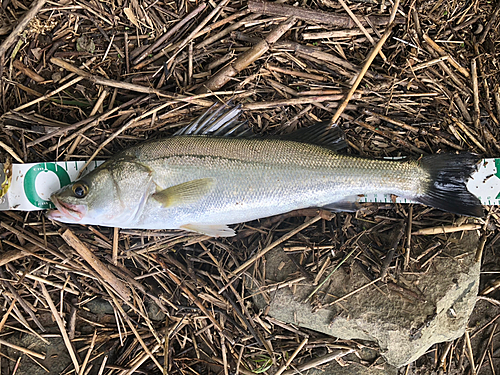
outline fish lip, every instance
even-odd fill
[[[65,203],[61,201],[54,195],[49,197],[56,207],[56,209],[48,212],[48,217],[57,220],[63,219],[61,218],[71,219],[75,221],[81,221],[86,212],[86,205],[80,205]]]

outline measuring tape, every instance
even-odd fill
[[[2,188],[5,193],[0,199],[0,210],[10,210],[31,211],[55,208],[49,198],[52,193],[75,180],[78,176],[85,163],[84,161],[70,161],[66,162],[54,162],[23,164],[12,164],[12,177],[10,183],[5,178],[4,164],[0,164],[0,181],[4,181]],[[478,170],[472,175],[467,184],[469,191],[478,197],[483,205],[500,205],[500,159],[481,159]],[[392,203],[413,203],[413,201],[398,197],[395,199],[388,194],[368,194],[360,199],[360,203],[369,202]],[[87,174],[105,161],[93,161],[82,173]]]
[[[86,162],[84,161],[70,161],[66,162],[55,162],[20,164],[12,164],[11,169],[12,177],[7,191],[0,199],[0,210],[10,210],[31,211],[49,209],[54,207],[53,203],[49,200],[51,194],[66,185],[77,179]],[[104,161],[93,161],[89,165],[83,172],[85,174],[99,166]],[[0,163],[0,181],[6,181],[4,165]]]

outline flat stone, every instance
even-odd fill
[[[411,363],[422,355],[434,344],[455,339],[464,334],[468,319],[474,307],[479,285],[480,264],[473,259],[479,238],[475,232],[465,232],[462,237],[456,236],[450,239],[446,248],[430,262],[428,269],[419,273],[404,273],[399,276],[398,283],[389,285],[380,282],[364,289],[332,306],[328,306],[332,301],[358,289],[370,282],[356,263],[335,272],[326,288],[315,296],[328,296],[318,303],[304,302],[314,288],[311,284],[305,281],[290,288],[282,288],[269,293],[271,300],[267,302],[260,296],[254,299],[258,308],[268,308],[268,315],[276,319],[330,335],[342,339],[358,339],[376,342],[381,349],[382,354],[390,365],[398,367]],[[265,272],[268,283],[281,282],[299,276],[296,266],[281,249],[275,249],[266,255]],[[412,256],[419,255],[412,252]]]
[[[37,358],[36,360],[49,371],[48,373],[39,365],[23,353],[15,349],[5,346],[3,348],[8,356],[16,360],[21,356],[21,359],[16,374],[43,375],[61,374],[68,366],[72,366],[72,362],[66,347],[62,338],[56,337],[48,338],[49,343],[48,345],[34,335],[26,334],[15,334],[3,339],[13,344],[17,345],[46,356],[43,360]],[[6,362],[11,374],[17,362],[6,361]]]
[[[335,362],[333,362],[323,367],[312,369],[302,373],[304,375],[368,375],[397,375],[397,369],[386,364],[386,365],[381,368],[367,368],[367,366],[354,362],[349,364],[345,366],[342,366]]]

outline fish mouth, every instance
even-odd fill
[[[60,201],[56,196],[51,196],[51,200],[57,208],[52,210],[47,213],[47,218],[59,221],[66,221],[77,222],[81,220],[84,216],[87,210],[85,205],[72,204]]]

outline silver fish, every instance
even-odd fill
[[[122,151],[90,173],[53,194],[51,199],[57,208],[48,213],[48,218],[64,222],[142,229],[183,229],[213,236],[232,236],[236,233],[228,225],[284,213],[292,210],[311,207],[324,207],[336,210],[352,209],[360,196],[370,193],[395,195],[458,214],[480,217],[483,213],[480,201],[466,189],[466,181],[477,168],[478,157],[470,153],[433,155],[416,160],[395,161],[370,159],[339,154],[336,150],[341,147],[338,128],[332,128],[324,124],[318,124],[287,136],[270,138],[236,137],[197,134],[224,133],[224,127],[241,130],[234,122],[240,110],[232,110],[206,117],[171,138],[146,142]]]

